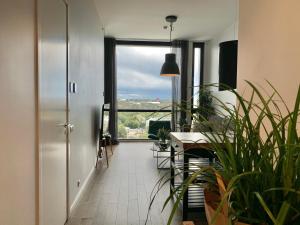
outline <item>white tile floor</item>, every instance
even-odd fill
[[[110,165],[107,169],[105,164],[100,168],[96,172],[91,183],[84,194],[78,205],[74,210],[67,225],[144,225],[146,220],[149,204],[150,194],[155,184],[163,173],[169,173],[164,170],[160,171],[156,169],[156,161],[152,156],[150,149],[152,145],[151,143],[122,143],[114,149],[114,153],[110,158]],[[151,211],[147,225],[163,225],[167,224],[168,216],[171,210],[171,206],[167,207],[164,212],[161,212],[163,204],[169,193],[169,185],[166,185],[157,197]],[[180,225],[181,214],[178,210],[172,225]]]

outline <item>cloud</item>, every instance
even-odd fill
[[[155,76],[159,76],[160,70],[165,58],[165,53],[169,52],[168,48],[162,47],[145,47],[137,46],[139,47],[127,46],[118,46],[117,49],[117,67],[119,70],[128,68],[129,69],[133,69],[149,75]]]
[[[160,77],[160,71],[161,67],[164,61],[165,54],[169,52],[169,48],[163,47],[122,46],[117,46],[117,78],[118,96],[132,96],[136,95],[150,98],[154,96],[158,97],[167,98],[171,98],[171,79],[168,77]]]
[[[171,88],[171,82],[170,78],[166,77],[160,77],[158,74],[157,77],[156,77],[151,74],[147,74],[133,69],[130,69],[126,68],[119,71],[118,72],[118,77],[117,84],[118,88],[125,89],[125,88],[130,89],[134,89],[153,90],[158,89],[162,90],[167,88]]]

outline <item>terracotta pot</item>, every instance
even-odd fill
[[[223,199],[225,195],[226,191],[226,186],[224,181],[221,175],[216,173],[216,176],[219,189],[220,197],[220,199]],[[228,215],[228,205],[226,202],[223,207],[223,211],[224,215]]]
[[[208,224],[210,224],[216,213],[216,211],[220,202],[224,197],[226,192],[226,183],[222,177],[222,176],[216,173],[216,176],[219,189],[219,194],[211,192],[205,189],[204,191],[205,199],[205,211]],[[228,211],[229,213],[227,201],[225,203],[220,212],[217,216],[214,225],[228,225]],[[245,223],[244,223],[236,221],[235,220],[234,225],[250,225]]]
[[[251,225],[249,224],[244,223],[240,222],[234,222],[234,225]]]
[[[220,197],[218,194],[210,192],[211,191],[204,190],[205,200],[204,205],[205,203],[205,212],[208,224],[210,224],[216,213],[216,210],[220,201]],[[214,225],[227,225],[227,219],[221,209],[221,211],[217,216]]]
[[[218,194],[210,192],[211,191],[205,190],[204,189],[205,201],[205,212],[208,224],[210,225],[216,213],[217,208],[220,201],[220,197]],[[228,215],[224,214],[224,206],[220,213],[216,216],[216,219],[214,225],[228,225]],[[248,224],[236,221],[235,223],[234,221],[234,225],[251,225],[249,224]],[[228,211],[228,206],[225,207]]]

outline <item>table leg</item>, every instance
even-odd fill
[[[173,163],[175,162],[175,149],[171,144],[170,160],[170,177],[171,175],[170,180],[170,193],[171,195],[173,191],[172,188],[174,188],[175,180],[174,176],[175,174],[173,167]]]
[[[188,188],[187,189],[185,193],[184,192],[183,201],[183,210],[182,208],[183,214],[183,221],[186,221],[188,218]],[[183,177],[185,182],[188,177],[189,173],[189,159],[188,155],[184,153],[183,155],[184,159],[184,169],[183,167],[184,171],[182,172],[184,172]]]
[[[105,140],[104,148],[106,156],[107,167],[109,167],[109,162],[107,150],[107,141]]]
[[[109,141],[110,139],[109,144],[110,142],[110,149],[113,156],[113,148],[112,139],[110,137]]]
[[[158,170],[159,168],[159,157],[158,159],[159,155],[158,150],[156,153],[157,167]]]

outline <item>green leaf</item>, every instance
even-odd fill
[[[261,195],[260,194],[256,192],[255,194],[260,203],[268,215],[275,225],[277,224],[276,220],[270,209],[268,207],[266,203],[263,199]]]
[[[287,215],[289,211],[290,205],[287,201],[284,201],[277,216],[276,221],[276,225],[284,225]]]

